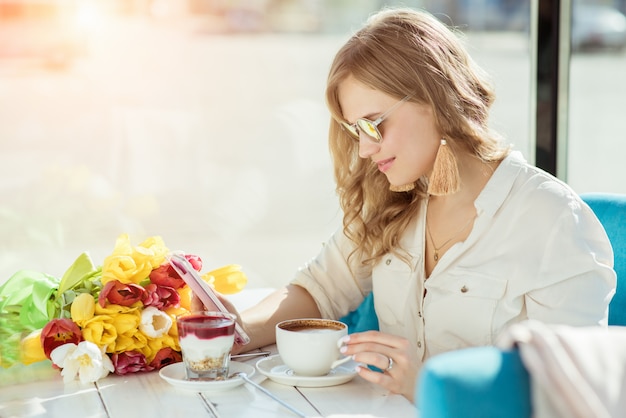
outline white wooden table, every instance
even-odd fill
[[[161,378],[158,372],[138,373],[122,376],[110,375],[93,384],[81,385],[78,381],[65,385],[59,371],[52,368],[48,361],[29,366],[19,366],[0,371],[0,418],[21,417],[58,417],[62,418],[109,417],[113,418],[174,417],[254,418],[273,417],[296,417],[293,413],[252,386],[245,384],[229,390],[217,392],[197,392],[172,386]],[[418,417],[415,407],[402,396],[390,394],[382,388],[369,383],[357,376],[350,382],[337,386],[318,388],[295,387],[279,384],[267,379],[257,371],[252,379],[280,398],[311,417],[334,417],[345,416],[409,418]],[[254,365],[259,358],[248,359],[246,363]],[[213,404],[213,409],[208,406],[209,402]]]
[[[24,418],[28,417],[65,418],[109,418],[198,417],[231,418],[297,417],[293,413],[251,385],[246,384],[221,392],[197,392],[172,386],[160,377],[158,372],[138,373],[119,376],[112,374],[93,384],[82,385],[77,381],[70,384],[64,384],[59,370],[53,369],[50,362],[46,361],[27,366],[20,365],[7,369],[0,368],[0,418]],[[310,388],[291,386],[275,383],[257,371],[251,379],[309,417],[374,417],[417,418],[416,408],[403,396],[390,394],[385,390],[356,376],[353,380],[342,385],[318,388]],[[272,289],[250,289],[233,296],[231,300],[241,311],[269,293]],[[262,357],[235,360],[254,365]],[[275,345],[266,350],[276,353]]]

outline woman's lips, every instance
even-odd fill
[[[392,158],[388,159],[379,161],[376,163],[378,167],[379,171],[383,172],[383,173],[389,170],[391,167],[395,159],[396,158]]]

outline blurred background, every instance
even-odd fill
[[[498,95],[490,123],[533,162],[531,131],[531,79],[529,18],[532,0],[420,0],[413,1],[321,0],[0,0],[0,284],[21,268],[61,276],[79,254],[87,250],[97,265],[112,251],[117,235],[128,232],[134,245],[153,235],[161,235],[170,249],[198,254],[205,262],[204,271],[231,263],[240,264],[250,277],[250,287],[274,287],[286,284],[298,267],[311,258],[341,222],[327,147],[328,116],[323,96],[327,71],[336,51],[370,14],[386,5],[424,8],[463,31],[472,57],[492,75]],[[578,192],[600,191],[626,193],[626,134],[623,125],[626,108],[626,0],[575,1],[573,7],[568,124],[567,181]]]

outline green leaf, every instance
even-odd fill
[[[59,285],[59,294],[63,293],[67,290],[73,288],[82,282],[86,278],[92,275],[97,271],[88,253],[84,252],[79,256],[64,274]]]

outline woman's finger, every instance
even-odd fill
[[[192,297],[190,305],[191,311],[203,311],[206,309],[205,308],[203,304],[199,298],[194,294]]]
[[[393,335],[383,333],[379,331],[365,331],[367,332],[356,333],[346,336],[343,340],[346,345],[359,344],[364,344],[373,343],[386,346],[393,348],[399,348],[404,346],[406,339]]]

